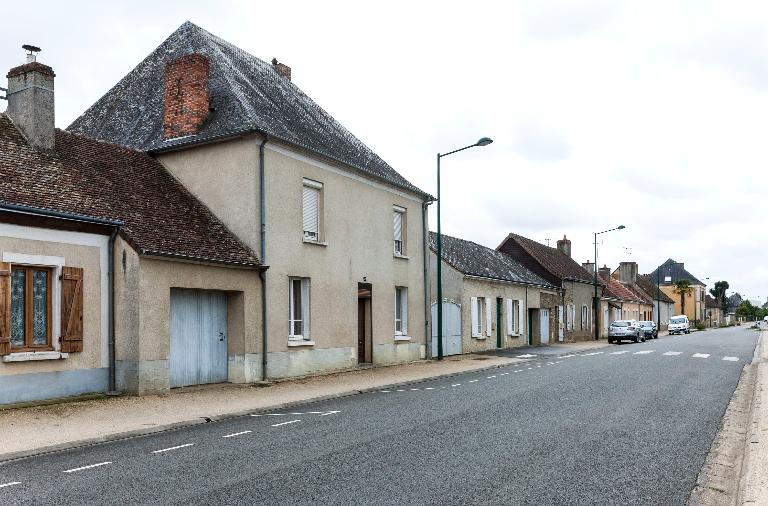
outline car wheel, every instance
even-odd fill
[[[639,335],[635,335],[633,338],[633,342],[636,343],[638,343],[640,340]]]
[[[645,334],[643,334],[640,336],[641,342],[645,342],[646,340]]]
[[[609,338],[608,341],[609,344],[613,344],[614,342],[614,340]]]

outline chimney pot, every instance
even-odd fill
[[[567,239],[564,233],[563,239],[557,241],[557,249],[567,256],[571,258],[571,241]]]
[[[168,62],[165,67],[165,81],[163,123],[164,138],[169,139],[198,133],[207,118],[210,109],[209,100],[209,61],[207,57],[201,54],[193,53]]]
[[[271,62],[275,70],[279,75],[288,80],[291,81],[291,68],[285,64],[281,63],[274,57]]]
[[[39,51],[38,47],[24,45],[24,49],[31,51],[25,64],[10,69],[6,76],[8,80],[6,97],[8,102],[6,113],[11,119],[30,145],[36,149],[53,150],[55,146],[54,73],[51,67],[37,62],[33,50]]]
[[[618,278],[622,283],[631,284],[636,283],[638,274],[638,264],[635,262],[621,262],[619,267],[618,274]]]

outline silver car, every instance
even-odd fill
[[[618,320],[611,323],[608,333],[608,342],[612,343],[616,342],[619,343],[623,340],[628,340],[630,339],[636,343],[645,341],[645,334],[641,329],[636,320]]]

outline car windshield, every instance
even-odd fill
[[[643,321],[638,324],[641,326],[653,326],[653,322],[649,321]]]
[[[629,326],[629,322],[623,321],[616,321],[618,322],[613,322],[611,325],[615,327],[627,327]]]
[[[683,318],[675,318],[671,319],[670,323],[675,324],[680,324],[685,323],[686,320]]]

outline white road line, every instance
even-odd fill
[[[514,370],[516,371],[512,371],[515,373],[522,372],[522,370]]]
[[[567,355],[562,356],[559,358],[568,358],[578,356],[574,354],[569,354]]]
[[[432,387],[426,387],[425,390],[434,390],[434,388]]]
[[[533,368],[534,367],[531,367],[527,368],[527,370],[532,370]]]
[[[461,386],[461,383],[456,383],[458,384],[452,384],[451,387],[454,387]]]
[[[421,389],[417,388],[411,388],[410,391],[418,391]]]
[[[272,427],[277,427],[290,424],[296,423],[302,421],[299,419],[295,419],[297,420],[293,420],[276,424],[273,424]]]
[[[469,383],[472,383],[480,381],[476,379],[474,380],[470,380]]]
[[[186,444],[168,448],[153,451],[150,453],[156,454],[174,450],[186,447],[192,446],[195,444],[193,443],[188,443],[190,444]]]
[[[76,468],[63,471],[65,473],[71,473],[79,471],[107,465],[111,464],[113,462],[108,461],[104,462]]]
[[[390,391],[388,390],[381,390],[380,393],[390,393]]]
[[[496,378],[496,375],[492,375],[490,376],[489,376],[485,379],[491,379]]]
[[[267,413],[266,416],[287,416],[283,413]]]
[[[499,374],[502,376],[510,374],[509,372],[506,372],[504,373]]]
[[[632,354],[649,354],[654,352],[656,350],[645,350],[641,351],[635,352]]]
[[[516,356],[518,358],[531,358],[536,356],[538,355],[532,354],[525,354]]]
[[[608,353],[612,355],[617,355],[629,353],[629,350],[623,350],[625,351],[620,351],[614,352]]]
[[[682,354],[682,352],[670,351],[663,353],[664,356],[676,356]]]
[[[395,391],[397,392],[404,392],[406,391],[402,389],[398,389],[398,390]]]
[[[227,438],[234,437],[253,432],[250,430],[246,430],[244,431],[235,433],[222,436],[222,438]]]
[[[540,365],[535,366],[538,368],[539,368],[543,367]]]
[[[10,483],[0,484],[0,488],[3,488],[16,485],[21,484],[21,482],[8,482]]]
[[[737,361],[740,359],[737,357],[725,356],[727,357],[723,357],[722,361]]]
[[[602,354],[605,352],[593,352],[591,353],[586,353],[582,355],[584,356],[590,356]]]
[[[706,354],[696,353],[692,355],[692,358],[703,358],[705,359],[710,357],[710,354]]]
[[[340,412],[341,411],[335,410],[337,411],[331,411],[325,412],[319,415],[320,416],[326,416],[336,414]]]

